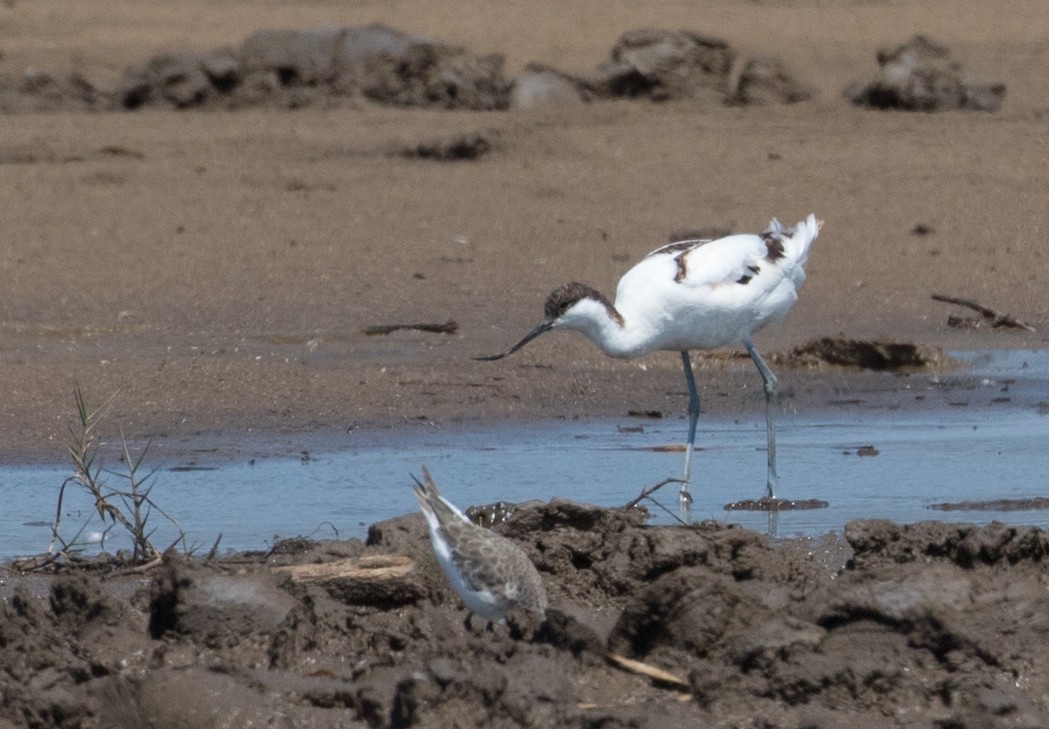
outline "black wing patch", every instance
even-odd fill
[[[766,231],[761,234],[762,239],[766,245],[768,253],[767,252],[766,259],[771,262],[775,262],[785,257],[785,251],[782,239],[782,234],[776,232]]]
[[[741,278],[736,281],[736,283],[741,284],[746,284],[756,275],[760,272],[759,266],[749,265],[746,267],[749,273],[744,274]]]
[[[670,243],[650,252],[649,257],[657,255],[672,255],[677,266],[677,271],[674,278],[675,283],[681,283],[686,277],[688,272],[687,270],[686,255],[692,250],[712,241],[712,239],[690,239]]]

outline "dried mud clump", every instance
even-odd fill
[[[725,41],[686,31],[668,31],[652,29],[639,29],[626,32],[617,41],[611,52],[611,60],[601,65],[591,79],[594,89],[605,96],[646,97],[657,101],[679,99],[721,101],[727,93],[728,77],[734,61],[734,53]]]
[[[430,139],[413,144],[405,144],[393,150],[394,155],[411,159],[421,159],[448,162],[476,160],[486,155],[499,146],[499,133],[494,130],[459,133],[448,137]]]
[[[810,87],[796,78],[781,60],[772,58],[757,57],[747,60],[734,86],[734,95],[729,101],[743,105],[760,105],[780,103],[796,103],[810,100],[815,95]]]
[[[100,89],[80,75],[60,76],[31,70],[21,78],[0,78],[0,112],[163,109],[316,108],[351,107],[367,102],[390,106],[477,110],[574,106],[602,98],[636,98],[662,101],[678,99],[721,104],[768,104],[806,101],[814,95],[809,87],[795,78],[780,60],[760,57],[742,58],[725,41],[688,31],[671,31],[641,28],[624,33],[612,49],[611,58],[588,77],[579,78],[540,63],[531,63],[515,80],[504,76],[504,57],[499,54],[480,54],[378,24],[361,27],[332,25],[308,29],[261,29],[248,36],[238,48],[227,46],[208,51],[176,50],[159,54],[126,69],[116,88]]]
[[[933,558],[948,561],[961,567],[970,568],[980,565],[988,566],[1026,562],[1040,563],[1049,559],[1049,534],[1035,527],[1015,527],[996,522],[984,527],[930,521],[917,524],[903,525],[886,520],[858,520],[847,524],[846,537],[854,551],[853,563],[866,565],[892,562],[899,563],[920,561]]]
[[[201,107],[222,102],[239,86],[241,75],[234,52],[228,48],[213,51],[207,54],[177,53],[158,54],[144,63],[127,69],[116,95],[124,109],[137,109],[143,107],[173,107],[179,109]]]
[[[233,108],[268,105],[283,108],[352,105],[363,100],[394,106],[481,110],[502,109],[508,107],[511,82],[503,76],[503,58],[498,55],[480,55],[380,25],[361,27],[329,26],[307,30],[261,29],[247,38],[238,50],[224,48],[201,54],[191,53],[162,54],[127,70],[117,95],[123,108],[134,109],[151,106],[182,108]]]
[[[873,340],[857,340],[838,337],[823,337],[808,341],[796,346],[787,353],[772,357],[775,362],[796,367],[815,367],[824,364],[874,370],[918,369],[936,365],[943,361],[943,355],[939,350],[904,342],[889,342]]]
[[[713,103],[763,104],[768,103],[791,103],[810,99],[813,92],[790,74],[784,65],[776,59],[752,58],[742,62],[726,41],[688,31],[671,31],[645,28],[628,31],[620,37],[611,52],[611,60],[601,65],[587,81],[588,88],[596,95],[606,97],[647,98],[654,101],[683,100]]]
[[[104,111],[116,108],[116,101],[112,93],[99,88],[80,74],[59,75],[30,69],[20,77],[0,77],[0,113],[23,112],[86,111]]]
[[[876,54],[880,69],[876,79],[864,85],[856,84],[846,90],[845,95],[853,104],[876,109],[894,109],[929,112],[949,110],[962,110],[997,111],[1004,101],[1006,90],[1005,83],[995,82],[973,73],[952,57],[949,49],[922,35],[916,35],[907,42],[894,48],[883,48]]]

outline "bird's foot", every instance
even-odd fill
[[[679,502],[679,506],[682,511],[690,512],[693,501],[693,498],[688,488],[688,483],[682,480],[682,486],[679,492],[678,498]]]

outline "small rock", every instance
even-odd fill
[[[527,66],[523,73],[515,79],[510,99],[510,107],[515,109],[556,108],[581,105],[589,101],[589,95],[582,82],[547,66],[533,63]]]
[[[168,632],[183,634],[196,634],[205,638],[227,634],[244,634],[269,633],[277,629],[297,603],[295,599],[275,586],[272,576],[265,572],[243,575],[222,574],[178,558],[168,558],[155,579],[151,592],[149,633],[156,639]]]
[[[263,29],[251,34],[241,45],[239,56],[245,74],[261,71],[275,71],[283,86],[300,85],[315,85],[329,79],[332,75],[336,49],[346,31],[340,26],[327,26],[308,30],[280,29]]]

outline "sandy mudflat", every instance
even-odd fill
[[[611,293],[622,271],[677,230],[760,230],[773,215],[791,223],[814,210],[825,222],[800,300],[782,327],[756,339],[767,354],[825,334],[946,348],[1043,347],[1049,320],[1047,129],[1049,116],[1049,26],[1042,1],[716,0],[698,3],[427,2],[323,3],[14,0],[0,5],[0,76],[18,76],[30,68],[78,74],[104,87],[157,51],[236,45],[257,28],[380,23],[504,57],[510,76],[536,60],[577,75],[594,70],[623,31],[638,27],[683,28],[724,38],[742,52],[778,57],[818,92],[814,102],[760,107],[612,101],[559,109],[476,112],[388,108],[25,114],[0,117],[0,365],[7,391],[0,406],[0,455],[9,461],[63,459],[76,380],[94,403],[119,390],[106,431],[152,443],[161,457],[215,443],[239,458],[260,449],[296,451],[318,439],[338,448],[349,429],[498,419],[620,415],[633,409],[681,415],[684,399],[678,356],[662,353],[638,362],[609,361],[578,335],[551,335],[503,363],[475,363],[470,356],[501,351],[539,321],[546,293],[565,280],[578,279]],[[414,726],[1032,727],[1047,726],[1045,535],[1031,530],[855,523],[841,539],[814,549],[772,549],[760,535],[724,526],[647,529],[632,515],[556,504],[534,508],[504,528],[530,551],[559,610],[537,634],[462,627],[463,612],[435,569],[418,515],[377,526],[369,541],[320,544],[212,564],[171,560],[145,574],[113,579],[111,564],[65,576],[5,577],[0,650],[0,727]],[[844,86],[873,76],[876,50],[926,32],[976,71],[1008,85],[1005,105],[997,114],[860,111],[842,99]],[[392,554],[414,565],[405,581],[367,591],[289,583],[277,565]],[[795,407],[818,409],[848,392],[891,393],[896,375],[783,367],[778,374]],[[700,361],[699,379],[713,411],[760,405],[749,363],[719,354]],[[1038,332],[951,329],[947,316],[968,312],[929,299],[933,293],[964,297],[1025,320]],[[476,132],[498,142],[491,152],[474,161],[438,162],[391,155],[391,150]],[[672,672],[681,682],[654,682],[606,664],[606,648]],[[456,333],[363,334],[372,325],[452,320]]]
[[[579,4],[392,3],[379,6],[176,3],[146,10],[133,3],[11,3],[0,9],[0,73],[16,75],[28,68],[78,72],[104,86],[157,51],[235,46],[256,28],[380,22],[484,52],[503,52],[509,76],[534,59],[580,75],[597,67],[622,31],[643,26],[690,29],[725,38],[742,52],[778,56],[819,93],[813,103],[742,108],[620,101],[555,111],[447,112],[372,107],[335,110],[30,114],[2,118],[0,195],[4,201],[4,244],[0,252],[0,360],[9,389],[0,411],[2,451],[19,457],[58,458],[72,411],[72,379],[96,402],[120,390],[111,421],[134,439],[152,435],[162,448],[207,433],[336,434],[353,425],[488,418],[618,414],[627,409],[679,409],[681,386],[676,355],[651,355],[643,364],[611,362],[578,336],[557,335],[500,364],[474,363],[469,356],[500,351],[538,321],[547,291],[573,278],[612,293],[621,272],[678,229],[760,230],[773,214],[791,222],[814,210],[826,221],[800,301],[781,328],[759,335],[758,346],[772,353],[814,336],[877,337],[964,348],[1041,345],[1043,334],[960,333],[945,326],[952,308],[929,300],[931,292],[967,297],[1038,325],[1047,321],[1045,135],[1049,82],[1043,72],[1049,48],[1037,2],[1011,2],[1007,13],[974,1],[909,3],[711,2],[635,10],[632,3]],[[845,103],[840,90],[874,75],[876,49],[928,32],[971,68],[1009,86],[1005,107],[998,113],[907,114],[862,111]],[[499,149],[474,162],[443,163],[390,157],[390,148],[480,130],[500,140]],[[455,320],[456,335],[405,333],[370,338],[361,331],[372,324]],[[821,386],[811,374],[787,375],[794,385]],[[700,382],[719,388],[719,365]]]

